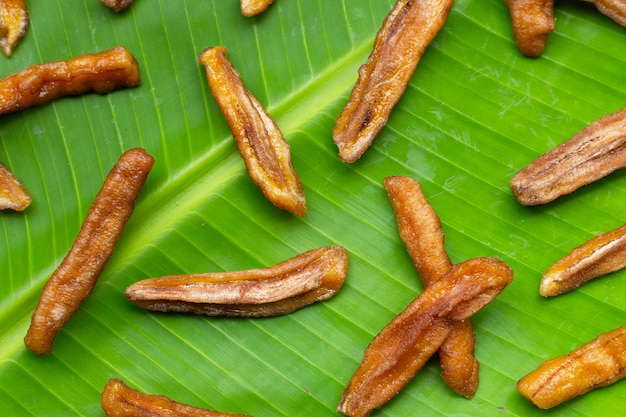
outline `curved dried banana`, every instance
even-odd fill
[[[180,417],[250,417],[245,415],[219,412],[198,408],[185,404],[174,401],[163,395],[153,395],[140,392],[129,387],[121,380],[116,378],[111,378],[108,381],[101,395],[101,406],[107,417],[171,417],[175,416]]]
[[[340,159],[347,163],[355,162],[369,147],[380,131],[385,125],[392,110],[403,94],[423,54],[445,23],[453,0],[398,0],[393,9],[387,16],[377,34],[372,51],[366,63],[359,68],[357,81],[350,98],[338,118],[332,132],[334,143],[338,146]]]
[[[327,246],[308,251],[273,266],[265,268],[231,272],[178,275],[147,279],[134,283],[126,289],[126,296],[131,302],[147,310],[192,313],[216,316],[220,315],[246,317],[262,317],[286,314],[318,301],[329,299],[341,288],[346,277],[348,265],[347,251],[342,246]]]
[[[566,355],[549,360],[543,363],[535,370],[531,372],[518,381],[517,388],[521,394],[539,408],[548,409],[556,406],[577,396],[582,395],[594,389],[614,383],[626,376],[626,326],[600,335],[595,339]]]
[[[292,165],[290,148],[278,126],[265,110],[260,103],[245,86],[240,76],[228,59],[226,48],[219,46],[205,49],[198,59],[205,68],[210,89],[228,123],[251,178],[268,200],[278,207],[301,216],[306,214],[306,201],[300,180]]]

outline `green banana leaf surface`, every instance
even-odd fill
[[[97,0],[57,1],[29,0],[30,27],[10,58],[0,58],[0,78],[35,64],[125,46],[138,60],[143,84],[106,95],[92,94],[64,98],[0,118],[0,159],[29,190],[34,202],[25,212],[0,212],[0,408],[4,416],[103,416],[99,397],[108,378],[121,378],[132,388],[203,408],[260,417],[337,416],[336,405],[371,339],[424,289],[398,233],[395,217],[382,182],[387,175],[406,175],[417,179],[442,222],[448,254],[454,263],[481,256],[499,257],[514,270],[515,279],[498,298],[474,316],[481,384],[473,400],[456,395],[442,382],[438,359],[434,357],[398,395],[372,416],[582,416],[617,415],[626,408],[626,381],[603,387],[548,411],[537,409],[516,391],[516,381],[547,359],[566,354],[602,333],[626,325],[626,272],[615,272],[557,297],[545,299],[537,292],[543,271],[575,247],[626,222],[626,178],[621,170],[546,205],[524,208],[513,197],[508,182],[515,173],[598,118],[626,107],[626,30],[585,1],[565,1],[555,4],[556,26],[541,57],[525,58],[514,44],[508,10],[502,0],[456,0],[442,30],[424,54],[404,94],[369,150],[354,164],[341,163],[330,133],[372,48],[374,38],[394,0],[278,0],[257,17],[242,17],[237,0],[136,0],[127,12],[114,13]],[[343,245],[349,252],[349,271],[343,288],[332,298],[281,317],[255,319],[155,313],[136,307],[125,298],[124,288],[141,279],[180,273],[240,270],[270,266],[313,248],[331,244]],[[69,250],[106,175],[125,149],[144,147],[156,160],[131,218],[92,293],[56,337],[52,355],[36,356],[22,342],[43,286]],[[293,164],[303,183],[309,213],[302,218],[274,207],[251,181],[225,121],[209,89],[198,55],[208,46],[223,45],[244,82],[278,124],[291,147]]]

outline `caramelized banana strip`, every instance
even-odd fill
[[[0,210],[9,209],[17,211],[22,211],[29,207],[32,201],[32,198],[26,189],[19,180],[10,170],[0,163]]]
[[[154,395],[146,394],[130,388],[121,380],[116,378],[110,378],[107,383],[101,395],[101,406],[107,417],[170,417],[174,416],[183,417],[250,417],[246,415],[218,412],[199,408],[173,401],[167,397],[162,395]]]
[[[117,47],[106,51],[94,54],[87,54],[63,61],[57,61],[34,65],[0,80],[0,115],[6,114],[44,103],[63,96],[81,94],[92,91],[102,94],[108,93],[117,89],[136,86],[141,83],[137,62],[131,54],[123,47]]]
[[[598,235],[577,247],[546,270],[542,277],[540,285],[540,294],[547,297],[554,296],[570,291],[591,280],[626,267],[626,225],[605,233]]]
[[[556,406],[573,398],[584,394],[596,388],[612,384],[626,376],[626,326],[600,335],[595,339],[566,355],[549,360],[543,363],[535,370],[531,372],[518,381],[517,388],[521,394],[539,408],[548,409]]]
[[[127,288],[126,295],[131,302],[145,309],[164,312],[168,311],[201,314],[216,316],[220,315],[246,317],[260,317],[286,314],[318,301],[329,299],[341,288],[346,277],[348,266],[347,252],[342,246],[327,246],[311,250],[273,266],[266,268],[231,272],[178,275],[147,279],[137,282]]]
[[[76,239],[69,252],[44,286],[39,302],[32,316],[31,323],[25,338],[25,346],[36,354],[43,355],[51,353],[56,334],[79,308],[81,303],[92,291],[101,272],[105,267],[122,232],[134,209],[134,204],[154,163],[154,159],[143,150],[136,148],[124,153],[109,173],[102,187],[91,206]]]
[[[359,68],[357,81],[350,98],[338,118],[332,132],[333,139],[339,150],[340,159],[350,163],[356,161],[369,147],[387,121],[391,111],[403,94],[424,52],[443,26],[454,0],[398,0],[378,31],[372,51],[366,63]]]
[[[127,10],[132,4],[134,0],[100,0],[102,3],[111,9],[116,12],[119,12]]]
[[[428,202],[418,181],[406,176],[392,176],[384,179],[383,183],[386,189],[396,217],[400,236],[418,272],[424,288],[436,281],[452,267],[452,263],[445,250],[444,239],[444,234],[439,217]]]
[[[594,4],[601,13],[610,18],[622,26],[626,27],[626,3],[622,0],[584,0]]]
[[[275,0],[241,0],[240,7],[242,15],[247,17],[251,17],[259,14],[265,11]]]
[[[445,250],[444,243],[444,235],[440,220],[423,193],[421,185],[414,179],[402,176],[385,177],[384,183],[396,216],[400,235],[416,268],[424,288],[437,281],[452,268],[452,264]],[[461,321],[454,321],[452,330],[439,349],[439,353],[443,379],[454,391],[468,399],[475,395],[479,381],[479,364],[474,355],[475,337],[471,319]]]
[[[337,410],[351,417],[364,417],[383,405],[399,392],[414,376],[431,356],[436,352],[452,330],[452,322],[467,319],[494,299],[513,280],[513,272],[505,263],[493,258],[476,258],[453,266],[442,278],[428,286],[408,307],[391,321],[372,341],[365,351],[363,359],[344,391]]]
[[[504,0],[509,10],[512,26],[513,36],[518,47],[522,54],[528,57],[537,57],[543,52],[546,46],[549,34],[553,32],[555,27],[554,8],[554,0]]]
[[[280,208],[304,217],[307,210],[301,182],[292,165],[290,148],[278,126],[243,83],[240,76],[228,60],[226,48],[219,46],[208,48],[200,55],[199,60],[206,70],[209,87],[230,127],[239,150],[252,180],[261,190],[267,199]]]
[[[521,204],[528,206],[543,204],[553,201],[559,197],[573,192],[583,186],[599,179],[626,165],[626,107],[618,112],[604,116],[590,124],[585,128],[567,141],[541,156],[521,170],[510,180],[510,186],[514,195]]]
[[[26,32],[30,21],[30,18],[25,0],[0,0],[0,47],[3,53],[6,57],[10,57],[14,49]]]

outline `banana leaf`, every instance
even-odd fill
[[[417,179],[442,222],[448,254],[454,263],[481,256],[496,256],[514,268],[515,280],[496,300],[474,316],[481,383],[471,401],[454,394],[441,380],[438,360],[434,357],[394,399],[372,415],[382,416],[467,416],[615,415],[626,409],[626,382],[598,389],[549,411],[538,410],[516,391],[515,382],[547,359],[567,353],[602,333],[626,325],[626,272],[615,272],[563,295],[546,300],[537,293],[542,272],[569,251],[595,235],[623,225],[626,220],[626,176],[620,171],[544,206],[521,207],[507,185],[514,173],[600,117],[626,107],[626,30],[584,1],[556,2],[556,27],[543,54],[533,59],[522,56],[514,43],[508,11],[502,0],[456,0],[441,32],[427,49],[407,89],[373,146],[354,164],[340,162],[330,132],[356,81],[358,67],[366,61],[378,28],[395,2],[391,0],[278,0],[257,17],[242,17],[237,0],[137,0],[126,12],[114,13],[97,0],[57,1],[29,0],[30,26],[11,57],[0,59],[0,78],[32,65],[125,45],[140,63],[142,86],[110,93],[67,97],[0,118],[0,161],[12,170],[31,193],[34,202],[25,212],[0,212],[0,408],[6,416],[103,416],[98,398],[108,378],[119,378],[135,389],[204,408],[257,416],[335,416],[339,398],[373,336],[423,290],[401,239],[382,181],[388,175],[407,175]],[[348,249],[350,265],[345,284],[337,296],[284,316],[254,319],[155,313],[134,307],[124,296],[125,287],[144,278],[183,273],[238,270],[270,266],[314,247],[339,244]],[[132,216],[93,292],[57,335],[52,355],[35,356],[22,343],[43,285],[67,253],[102,182],[123,151],[142,146],[157,160]],[[272,206],[250,180],[228,127],[211,94],[197,57],[205,47],[223,45],[246,85],[274,118],[291,146],[293,164],[303,182],[309,214],[301,218]]]

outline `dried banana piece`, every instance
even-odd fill
[[[553,32],[555,27],[554,8],[554,0],[504,0],[509,10],[512,26],[513,36],[519,49],[523,55],[530,57],[536,57],[540,55],[546,47],[548,35]]]
[[[391,111],[403,94],[423,54],[445,23],[453,0],[398,0],[393,9],[387,16],[377,34],[372,51],[366,63],[359,68],[357,81],[350,98],[338,118],[332,132],[334,143],[338,146],[340,159],[347,163],[355,162],[369,147],[380,131],[386,124]]]
[[[414,179],[403,176],[392,176],[384,179],[384,183],[395,213],[401,238],[404,243],[421,279],[423,286],[426,287],[437,281],[452,268],[452,264],[445,250],[443,229],[439,218],[427,200],[419,183]],[[475,345],[475,336],[471,319],[454,322],[452,330],[439,349],[440,362],[444,381],[457,393],[469,399],[475,395],[479,381],[479,364],[474,355]]]
[[[240,5],[241,13],[247,17],[251,17],[259,14],[266,10],[275,0],[241,0]]]
[[[626,2],[622,0],[584,0],[594,4],[601,13],[610,18],[622,26],[626,27]]]
[[[19,180],[10,170],[0,163],[0,210],[9,209],[17,211],[22,211],[29,207],[32,201],[32,198],[26,189]]]
[[[25,0],[0,0],[0,47],[3,53],[6,57],[10,57],[14,49],[27,30],[30,20]]]
[[[618,112],[604,116],[590,124],[584,129],[567,141],[541,156],[521,170],[510,180],[510,186],[517,200],[523,205],[530,206],[548,203],[562,196],[573,192],[583,186],[599,179],[626,165],[626,107]]]
[[[125,152],[111,170],[90,208],[77,237],[69,252],[44,286],[40,299],[33,313],[30,326],[24,340],[26,347],[36,354],[43,355],[51,353],[56,334],[79,308],[81,303],[92,291],[101,272],[105,267],[122,232],[134,209],[135,201],[141,191],[154,162],[154,158],[146,153],[143,149],[136,148]]]
[[[311,250],[273,266],[265,268],[231,272],[178,275],[147,279],[134,283],[126,289],[126,296],[131,302],[143,308],[156,311],[167,311],[202,314],[214,316],[220,315],[246,317],[262,317],[286,314],[318,301],[329,299],[341,288],[346,277],[348,266],[347,252],[342,246],[328,246]]]
[[[572,290],[593,279],[626,267],[626,224],[612,231],[596,236],[573,250],[545,271],[540,284],[540,295],[545,296],[555,296]]]
[[[493,300],[513,280],[513,271],[503,262],[493,258],[476,258],[454,265],[442,278],[428,286],[409,306],[392,320],[372,341],[366,349],[362,361],[344,390],[337,410],[351,417],[365,417],[375,409],[381,407],[400,391],[414,376],[440,347],[452,330],[453,321],[466,320]]]
[[[219,46],[206,49],[199,57],[199,61],[205,68],[210,89],[228,123],[251,178],[268,200],[278,207],[301,216],[306,215],[306,201],[300,180],[292,165],[290,148],[279,128],[260,103],[245,86],[240,76],[228,59],[226,48]]]
[[[101,395],[101,406],[107,417],[222,417],[250,417],[245,415],[219,412],[193,407],[189,405],[173,401],[167,397],[162,395],[154,395],[146,394],[130,388],[122,380],[115,378],[108,379],[108,381]]]
[[[102,3],[114,11],[117,12],[125,11],[127,9],[132,5],[133,1],[134,0],[100,0]]]
[[[613,331],[602,334],[592,341],[584,345],[565,356],[554,358],[543,363],[535,370],[528,374],[518,381],[517,388],[521,394],[539,408],[548,409],[556,406],[577,396],[582,395],[594,389],[614,383],[626,376],[626,325]]]
[[[75,95],[93,91],[102,94],[108,93],[117,89],[138,86],[141,82],[137,62],[127,49],[123,47],[117,47],[109,50],[93,54],[87,54],[62,61],[56,61],[34,65],[0,80],[0,115],[22,110],[32,106],[42,104],[62,96]]]

